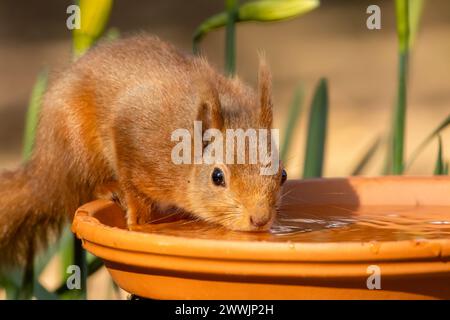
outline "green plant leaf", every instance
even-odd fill
[[[445,175],[445,170],[446,170],[444,161],[443,157],[442,146],[442,139],[440,135],[438,135],[438,151],[436,163],[434,173],[434,175]]]
[[[446,119],[442,122],[425,138],[411,154],[404,169],[408,169],[424,149],[433,139],[436,136],[443,130],[448,126],[450,125],[450,115],[448,115]]]
[[[407,104],[407,82],[409,63],[409,56],[408,51],[404,53],[400,53],[399,60],[398,82],[397,99],[395,108],[392,139],[391,143],[392,165],[391,173],[397,175],[403,173],[404,167],[404,155],[405,133],[406,122]]]
[[[308,128],[306,148],[304,165],[303,176],[305,178],[318,177],[322,176],[326,138],[328,111],[328,92],[326,79],[321,79],[316,89],[311,107]]]
[[[64,279],[68,276],[66,272],[68,267],[69,266],[74,264],[74,253],[73,251],[74,247],[73,243],[74,239],[70,229],[70,225],[66,225],[63,230],[60,240],[60,246],[59,251],[61,262],[61,268],[62,279]]]
[[[87,272],[87,268],[86,251],[83,249],[81,240],[75,237],[74,238],[74,257],[75,265],[76,265],[80,267],[80,278],[81,276],[80,282],[81,286],[80,293],[80,298],[82,299],[86,299],[87,297],[87,279],[88,275]]]
[[[409,38],[409,47],[411,48],[414,44],[417,34],[425,2],[424,0],[409,0],[409,26],[410,31]]]
[[[394,110],[394,115],[391,133],[391,138],[388,145],[389,147],[387,155],[388,159],[387,162],[390,166],[386,173],[389,173],[397,175],[402,174],[404,169],[404,154],[405,130],[407,107],[407,83],[409,64],[409,0],[396,0],[395,4],[396,12],[397,33],[399,46],[399,57],[398,72],[397,93],[396,102]]]
[[[33,291],[36,298],[42,300],[59,300],[59,296],[49,291],[41,285],[41,283],[37,281],[35,281],[34,285],[34,289]]]
[[[24,137],[23,148],[23,158],[26,162],[30,158],[33,149],[35,138],[35,134],[37,126],[41,105],[41,101],[46,89],[48,80],[48,73],[46,69],[45,69],[38,74],[38,75],[31,94],[29,102],[26,116]]]
[[[87,273],[89,276],[93,274],[98,271],[101,267],[105,266],[104,265],[103,261],[97,257],[94,256],[92,260],[90,261],[89,262],[87,270]]]
[[[290,106],[286,126],[286,130],[281,150],[281,159],[285,165],[287,162],[287,157],[293,137],[296,128],[299,121],[302,108],[303,93],[303,89],[300,85],[295,89],[293,99]]]
[[[102,260],[97,257],[93,256],[89,259],[87,267],[87,274],[88,278],[90,276],[99,270],[104,264]],[[67,277],[65,277],[62,282],[60,286],[54,291],[54,293],[60,296],[64,296],[67,291],[69,291],[69,290],[66,285]]]
[[[113,0],[97,0],[93,1],[89,0],[80,0],[79,4],[81,16],[81,25],[79,29],[74,29],[73,34],[73,45],[75,58],[79,57],[89,49],[102,34],[107,24],[113,3]]]
[[[266,22],[284,20],[290,19],[306,13],[316,8],[320,5],[320,1],[316,0],[260,0],[258,1],[253,1],[247,2],[240,6],[239,11],[239,21],[253,21]]]
[[[260,0],[247,2],[238,7],[236,19],[236,22],[256,21],[261,22],[269,22],[290,19],[308,12],[318,7],[320,3],[318,0]],[[199,49],[199,43],[204,36],[211,31],[222,27],[226,25],[228,20],[228,12],[221,12],[210,17],[200,24],[195,31],[193,37],[193,49],[194,53],[198,53]]]
[[[351,174],[353,176],[359,175],[363,172],[367,165],[373,157],[378,149],[380,145],[382,140],[381,137],[377,137],[371,144],[367,150],[363,155],[359,161],[357,163]]]
[[[6,298],[9,300],[16,299],[19,297],[21,285],[23,277],[23,270],[16,269],[10,270],[7,271],[9,272],[4,271],[0,273],[0,287],[4,288],[6,293]]]
[[[77,259],[75,237],[72,233],[68,224],[64,229],[61,238],[61,245],[59,250],[61,262],[61,276],[62,282],[61,286],[67,289],[66,283],[69,276],[71,275],[67,273],[69,266],[74,265],[78,265],[82,269],[83,266],[80,266],[76,260]],[[62,292],[54,291],[63,299],[79,299],[83,297],[83,293],[82,290],[67,290],[71,292],[67,294],[62,294],[66,291],[60,291]],[[83,277],[83,274],[80,275]],[[83,272],[83,270],[80,271]]]
[[[21,286],[16,299],[24,300],[27,299],[31,299],[33,296],[34,285],[36,281],[36,279],[34,273],[34,255],[33,253],[29,256],[28,256],[24,270]]]
[[[388,144],[388,149],[384,173],[387,174],[402,174],[405,169],[404,159],[405,139],[405,128],[407,109],[407,86],[409,67],[409,52],[411,48],[418,30],[420,18],[423,10],[424,0],[396,0],[395,3],[396,14],[397,34],[399,46],[399,57],[398,78],[396,103],[394,111],[394,117],[391,132],[391,138]]]

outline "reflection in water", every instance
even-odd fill
[[[323,206],[298,206],[294,209],[285,208],[281,211],[275,223],[269,232],[239,232],[226,230],[222,227],[202,222],[182,219],[174,222],[152,224],[138,227],[138,231],[168,235],[207,239],[237,240],[283,242],[341,242],[414,240],[427,239],[450,238],[450,211],[448,207],[429,206],[425,207],[391,207],[379,206],[363,207],[353,210],[341,207]]]

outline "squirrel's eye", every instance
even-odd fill
[[[225,179],[224,174],[222,170],[218,168],[214,168],[214,169],[212,173],[212,180],[215,185],[220,186],[225,186]]]
[[[279,184],[283,185],[287,179],[287,173],[285,169],[283,169],[281,175],[281,183]]]

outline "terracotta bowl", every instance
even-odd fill
[[[302,219],[314,210],[313,216],[322,221],[333,218],[338,210],[340,215],[347,214],[357,221],[370,208],[387,216],[391,211],[405,217],[430,219],[430,227],[441,228],[430,238],[422,235],[412,236],[408,224],[393,230],[380,223],[380,234],[370,228],[341,233],[340,227],[281,235],[229,232],[214,226],[203,232],[194,228],[195,222],[188,228],[179,228],[179,222],[162,223],[141,231],[130,231],[126,229],[124,214],[114,203],[100,200],[89,203],[79,208],[75,215],[72,230],[82,241],[85,249],[102,259],[115,282],[123,289],[138,296],[156,299],[409,299],[450,298],[450,226],[445,226],[450,220],[450,179],[446,177],[384,177],[380,178],[358,178],[295,180],[285,184],[281,206],[283,219]],[[368,289],[367,282],[373,283],[375,269],[380,281],[374,289]]]

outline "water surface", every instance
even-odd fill
[[[329,206],[299,206],[290,209],[288,208],[282,209],[276,221],[269,232],[245,232],[229,231],[222,227],[203,222],[184,219],[173,222],[152,224],[139,227],[139,231],[168,235],[207,239],[237,240],[283,242],[287,241],[296,242],[351,242],[440,239],[450,239],[450,208],[442,206],[410,207],[394,207],[378,206],[362,207],[357,209]]]

